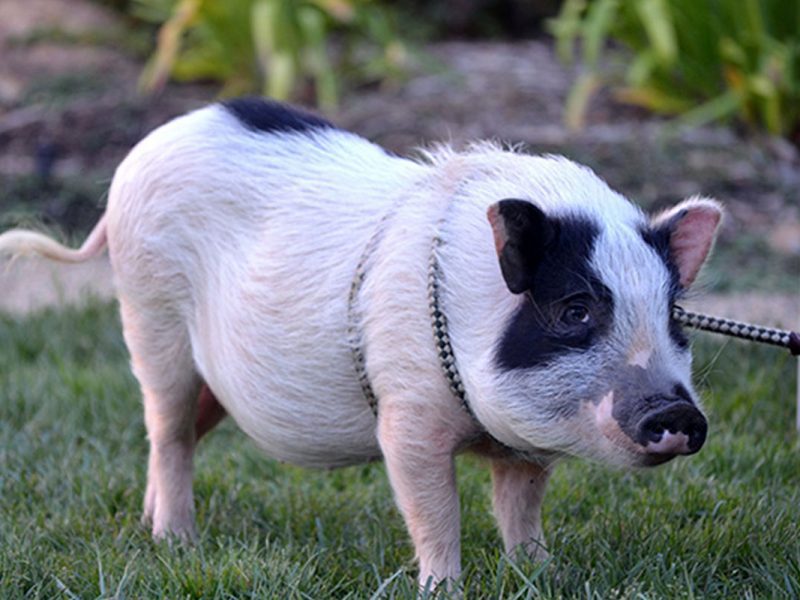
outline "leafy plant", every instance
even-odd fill
[[[142,87],[149,92],[161,89],[170,76],[182,81],[208,79],[225,82],[221,94],[227,96],[256,91],[283,101],[295,93],[303,79],[313,83],[318,103],[327,108],[334,106],[338,98],[335,70],[330,57],[332,32],[343,32],[345,51],[340,55],[351,58],[355,52],[349,46],[370,45],[369,60],[360,59],[364,76],[375,75],[375,49],[379,48],[383,56],[380,72],[381,77],[396,72],[404,62],[405,54],[389,23],[385,8],[369,0],[135,0],[134,15],[144,20],[161,24],[156,50],[142,76]]]
[[[800,144],[800,2],[796,0],[593,0],[565,0],[559,17],[551,22],[551,30],[556,37],[559,55],[571,61],[576,40],[581,42],[581,56],[586,68],[575,83],[567,103],[566,120],[573,127],[581,126],[590,96],[601,85],[611,82],[619,99],[664,114],[680,114],[679,123],[694,125],[736,117],[750,126],[762,127],[771,133],[786,136]],[[631,51],[621,70],[601,64],[610,42],[617,42]]]

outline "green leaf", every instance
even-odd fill
[[[337,105],[336,77],[328,59],[326,42],[327,38],[326,24],[324,16],[318,10],[311,7],[304,7],[298,14],[299,25],[305,42],[306,50],[306,60],[309,72],[313,75],[316,87],[317,99],[320,106],[331,111]]]
[[[612,28],[613,20],[617,16],[619,5],[619,0],[596,0],[590,6],[586,18],[584,32],[584,59],[590,68],[594,68],[598,62],[607,38]]]
[[[676,38],[669,9],[664,0],[640,0],[634,4],[648,37],[654,55],[661,64],[667,66],[672,65],[677,58],[678,51]]]
[[[276,5],[274,1],[270,0],[257,0],[253,5],[251,9],[251,30],[256,58],[262,74],[267,74],[270,56],[275,47],[275,42],[272,29],[272,24],[276,11]]]
[[[735,114],[740,107],[741,103],[741,99],[739,95],[733,91],[727,91],[721,95],[686,112],[675,121],[678,126],[683,126],[694,127],[706,124],[715,121],[729,118]]]
[[[581,18],[586,8],[586,0],[565,0],[557,18],[547,21],[547,28],[554,36],[556,40],[556,50],[557,54],[562,61],[569,62],[573,61],[573,53],[574,43],[576,39],[582,31],[582,23]]]
[[[652,76],[658,64],[658,62],[654,52],[646,50],[636,56],[628,69],[626,76],[626,82],[631,86],[636,87],[644,85]]]
[[[685,111],[691,108],[692,104],[690,100],[679,95],[673,95],[659,88],[652,84],[635,87],[630,87],[618,88],[614,90],[614,94],[615,98],[623,102],[644,107],[655,112],[665,114],[677,114]]]
[[[266,89],[267,95],[279,100],[287,100],[290,96],[294,84],[296,73],[296,63],[295,58],[290,52],[282,52],[276,51],[271,54],[268,63],[268,72]]]
[[[591,98],[600,85],[599,77],[594,72],[584,72],[579,77],[573,86],[568,96],[565,106],[565,123],[570,130],[577,130],[583,128],[588,105]]]

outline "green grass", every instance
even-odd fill
[[[309,471],[275,463],[263,456],[228,422],[204,439],[198,453],[195,483],[200,543],[191,549],[154,544],[138,520],[145,479],[146,443],[137,388],[129,370],[114,306],[93,305],[85,309],[47,312],[22,321],[0,316],[0,597],[5,598],[368,598],[381,587],[383,598],[411,598],[414,592],[412,550],[380,464],[328,472]],[[565,462],[556,472],[545,503],[544,523],[553,560],[543,566],[503,559],[490,513],[488,473],[479,460],[466,456],[459,459],[466,597],[473,598],[790,598],[800,596],[800,445],[794,429],[794,362],[782,351],[735,343],[725,345],[705,337],[696,342],[697,375],[710,415],[710,438],[700,454],[651,471],[619,472],[581,461]]]

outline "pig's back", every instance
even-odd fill
[[[329,466],[357,462],[380,455],[374,433],[375,419],[357,382],[348,340],[348,296],[359,258],[380,220],[399,195],[425,173],[425,167],[389,155],[370,142],[322,123],[279,130],[259,128],[258,115],[252,120],[218,104],[178,119],[151,134],[133,150],[117,171],[109,199],[109,246],[121,296],[179,315],[186,323],[198,372],[242,428],[273,457],[299,464]]]

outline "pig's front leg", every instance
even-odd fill
[[[459,578],[460,573],[460,527],[459,504],[455,478],[454,453],[458,443],[458,436],[453,426],[439,415],[431,416],[414,404],[381,402],[379,411],[378,436],[389,478],[397,502],[411,536],[419,563],[419,580],[421,588],[429,584],[432,588],[440,581]]]
[[[537,560],[542,560],[547,557],[541,527],[541,506],[549,474],[549,469],[533,463],[504,459],[494,459],[491,464],[493,488],[493,505],[496,519],[504,541],[506,552],[511,555],[520,547],[524,549],[528,555]]]

